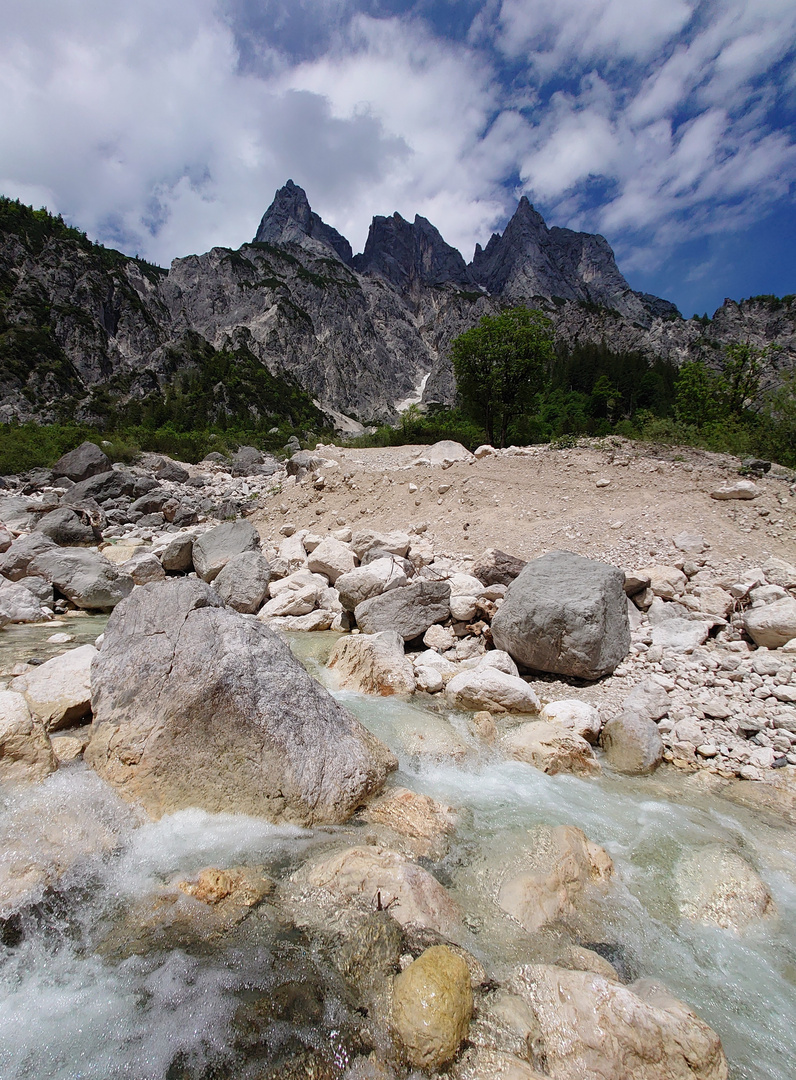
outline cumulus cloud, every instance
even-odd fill
[[[102,240],[160,261],[217,244],[236,245],[250,238],[275,189],[290,177],[306,188],[314,208],[361,249],[373,213],[424,214],[466,255],[504,221],[519,194],[527,193],[553,223],[603,232],[618,249],[624,270],[649,268],[686,239],[748,224],[788,197],[796,176],[796,152],[789,122],[796,99],[796,10],[790,0],[581,0],[460,0],[174,0],[168,5],[145,0],[110,7],[103,0],[31,0],[6,12],[0,46],[0,190],[58,211]],[[458,32],[474,13],[469,34]]]

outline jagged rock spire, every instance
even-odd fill
[[[311,208],[304,190],[289,179],[285,185],[276,192],[273,201],[260,222],[254,241],[277,244],[294,242],[301,243],[304,238],[309,237],[329,247],[344,263],[351,264],[353,252],[348,241],[332,227],[326,224]]]
[[[437,229],[424,217],[416,215],[412,224],[396,212],[390,217],[374,216],[363,253],[355,257],[353,265],[360,273],[378,273],[403,290],[418,286],[451,283],[473,287],[474,282],[459,251],[446,243]]]

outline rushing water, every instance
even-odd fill
[[[546,775],[524,764],[505,761],[471,739],[464,716],[429,711],[416,704],[339,692],[337,696],[400,756],[399,782],[459,809],[461,824],[450,853],[433,869],[467,911],[467,945],[497,979],[528,956],[528,938],[496,910],[489,885],[498,869],[520,858],[527,830],[540,823],[577,825],[615,860],[616,882],[607,898],[590,912],[583,941],[608,943],[629,976],[653,976],[698,1011],[722,1038],[735,1080],[790,1080],[796,1053],[796,842],[790,827],[712,794],[700,781],[668,774],[637,780],[608,775],[590,780]],[[276,971],[295,965],[297,982],[307,978],[309,946],[259,909],[217,945],[147,940],[138,912],[164,884],[212,866],[258,866],[278,880],[299,865],[309,850],[347,832],[276,827],[251,818],[185,811],[145,824],[93,774],[79,763],[30,788],[0,792],[0,874],[34,866],[24,918],[6,922],[6,944],[0,953],[0,1078],[175,1080],[184,1076],[249,1076],[245,1070],[202,1071],[229,1060],[229,1042],[240,1039],[240,1004],[268,996]],[[673,869],[682,852],[714,842],[728,845],[754,864],[770,888],[780,916],[740,936],[680,920],[672,893]],[[346,1026],[345,1006],[329,991],[314,1022],[311,1007],[299,1031],[301,1002],[267,1026],[267,1040],[298,1040],[311,1052],[324,1053],[332,1074],[343,1075],[347,1053],[329,1046],[329,1033]],[[331,637],[306,634],[293,644],[313,672],[326,679],[322,665]],[[65,830],[78,859],[55,892],[47,886],[59,869],[56,834]]]

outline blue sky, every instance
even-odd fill
[[[0,192],[58,211],[98,240],[167,265],[173,257],[250,240],[275,190],[289,177],[306,188],[312,207],[361,249],[373,214],[425,215],[469,260],[475,245],[503,226],[524,193],[551,224],[604,234],[631,286],[674,300],[685,315],[713,310],[727,297],[796,292],[796,4],[791,0],[520,0],[139,0],[111,6],[104,0],[27,0],[6,10],[0,51]]]

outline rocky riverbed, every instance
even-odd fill
[[[467,452],[454,444],[378,451],[298,450],[282,464],[253,450],[189,466],[151,457],[130,468],[112,468],[97,448],[84,447],[52,470],[7,480],[0,498],[1,780],[6,836],[0,879],[7,1009],[21,1008],[48,950],[117,1005],[145,985],[161,1001],[166,971],[193,957],[217,1004],[179,1047],[164,1029],[151,1065],[137,1010],[125,1014],[127,1054],[80,1044],[96,1076],[298,1075],[388,1077],[450,1069],[457,1077],[725,1076],[724,1041],[733,1075],[783,1077],[772,1010],[792,1009],[793,981],[775,955],[787,956],[796,869],[792,839],[796,766],[796,587],[793,478],[775,466],[742,478],[731,459],[650,450],[617,441],[574,448]],[[175,1017],[197,1008],[185,965],[175,977]],[[21,1038],[8,1053],[5,1072],[16,1078],[32,1048]],[[239,959],[235,977],[220,974],[249,947],[260,959],[258,973]],[[747,967],[770,966],[762,998]],[[735,980],[739,1002],[722,1001],[721,978]],[[588,1035],[595,1009],[609,1042]],[[757,995],[753,1029],[739,1019]],[[660,934],[672,955],[655,954]]]

